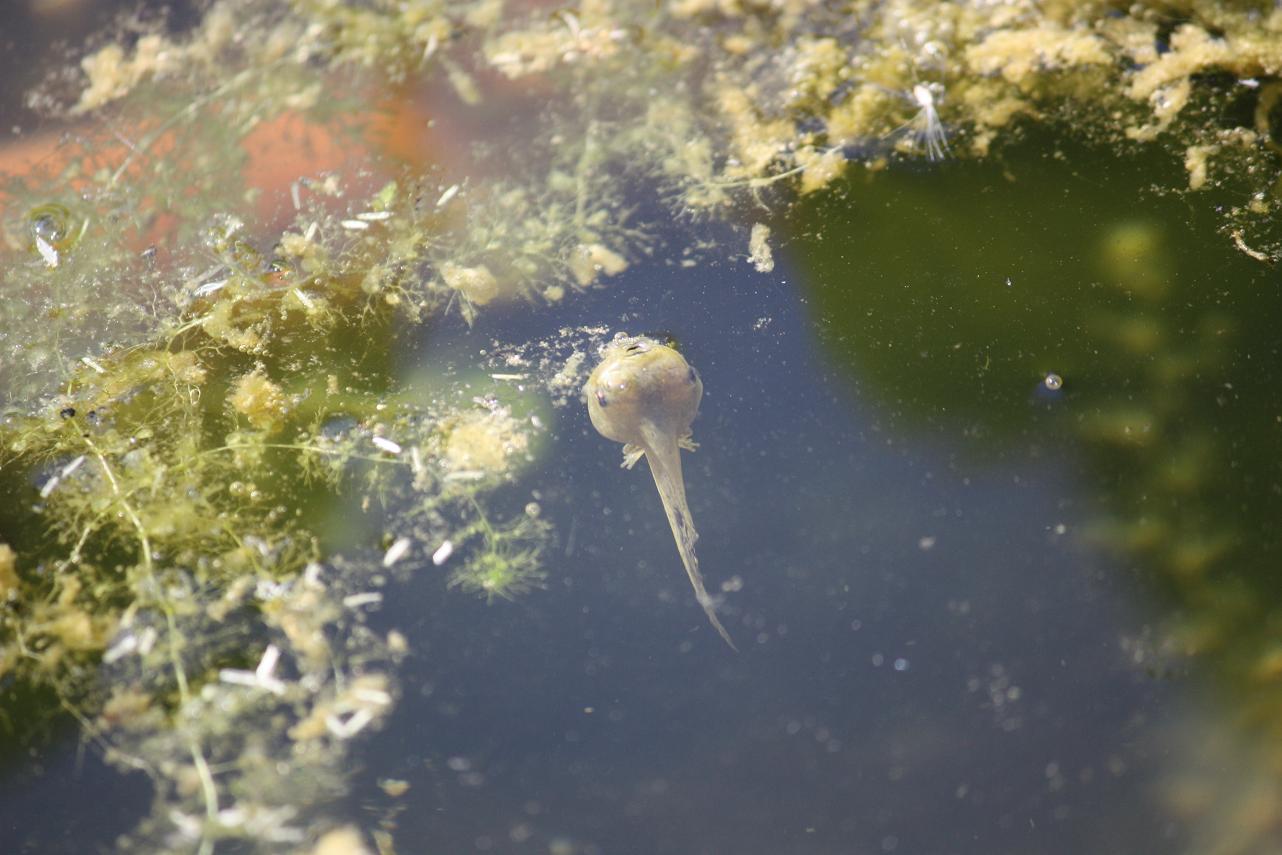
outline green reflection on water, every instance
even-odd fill
[[[1095,518],[1085,537],[1115,550],[1164,596],[1170,620],[1166,634],[1141,656],[1152,663],[1203,652],[1246,715],[1282,736],[1282,697],[1277,520],[1282,518],[1282,479],[1276,454],[1282,435],[1282,401],[1278,396],[1276,319],[1281,308],[1275,273],[1242,257],[1214,229],[1210,195],[1162,196],[1150,188],[1173,183],[1158,165],[1108,152],[1070,149],[1044,134],[990,162],[856,177],[803,203],[791,243],[817,318],[818,334],[831,359],[895,429],[945,437],[976,458],[993,460],[1029,454],[1074,461]]]

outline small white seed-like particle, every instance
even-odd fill
[[[401,537],[392,544],[388,549],[385,554],[382,562],[384,567],[391,567],[405,556],[409,551],[412,543],[408,537]]]
[[[379,436],[373,436],[370,441],[376,446],[382,450],[392,454],[400,454],[403,448],[397,443],[392,440]]]
[[[454,547],[451,541],[445,540],[441,545],[432,555],[432,561],[435,566],[440,566],[447,561],[452,554]]]

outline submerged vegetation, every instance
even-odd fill
[[[542,586],[551,528],[535,504],[503,516],[489,498],[539,461],[553,409],[581,384],[583,348],[533,370],[496,361],[478,376],[403,375],[395,342],[406,325],[466,321],[503,305],[557,303],[623,275],[637,258],[670,252],[673,264],[741,254],[748,240],[673,253],[637,208],[686,219],[755,215],[902,160],[984,157],[1037,124],[1061,130],[1067,117],[1094,145],[1153,148],[1184,172],[1166,191],[1214,195],[1226,238],[1255,264],[1282,258],[1277,216],[1282,106],[1282,12],[1271,3],[849,2],[686,0],[661,5],[595,0],[552,10],[486,0],[468,3],[221,0],[187,33],[152,32],[95,47],[75,75],[55,74],[30,100],[72,130],[2,186],[5,299],[0,308],[0,680],[49,688],[114,764],[151,777],[156,806],[131,837],[138,849],[212,851],[217,841],[239,837],[264,849],[323,846],[327,802],[345,790],[345,744],[390,713],[398,694],[394,668],[411,641],[369,628],[365,615],[403,574],[446,565],[449,586],[496,602]],[[1114,235],[1119,266],[1149,255],[1142,231]],[[761,271],[773,266],[767,225],[752,226],[751,261]],[[1100,434],[1126,433],[1127,413],[1117,409],[1097,420]],[[1159,260],[1132,287],[1160,296]],[[1137,348],[1149,334],[1142,318],[1118,333]]]

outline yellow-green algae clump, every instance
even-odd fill
[[[1272,3],[866,2],[588,2],[548,12],[490,0],[469,3],[224,0],[181,36],[156,32],[90,52],[74,91],[57,74],[31,101],[82,124],[40,171],[12,177],[0,191],[4,209],[0,462],[6,501],[0,525],[0,675],[50,687],[114,763],[152,776],[158,807],[131,838],[138,849],[212,848],[215,840],[237,837],[265,849],[329,844],[324,804],[343,790],[343,744],[386,716],[396,700],[395,665],[405,646],[366,631],[360,610],[378,601],[377,574],[421,564],[448,542],[461,551],[450,585],[500,599],[539,585],[549,527],[534,511],[492,522],[485,495],[532,462],[540,429],[496,381],[492,395],[407,387],[393,371],[393,331],[398,323],[491,310],[518,300],[555,302],[626,272],[631,260],[655,251],[654,229],[632,219],[624,184],[637,178],[673,213],[705,217],[816,191],[855,169],[881,169],[895,159],[933,156],[942,138],[955,157],[985,157],[1031,122],[1049,122],[1110,146],[1154,145],[1187,171],[1180,189],[1228,196],[1223,230],[1241,251],[1260,261],[1282,256],[1276,223],[1282,14]],[[383,119],[404,109],[412,89],[451,93],[432,126],[464,125],[473,106],[500,101],[525,114],[518,139],[482,140],[453,159],[402,145]],[[358,150],[368,162],[332,161],[284,179],[261,166],[264,142],[289,130],[300,146]],[[325,509],[398,508],[355,554],[331,554]],[[516,175],[485,153],[520,143],[524,168]]]

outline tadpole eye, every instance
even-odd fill
[[[608,403],[606,394],[603,391],[599,390],[594,393],[598,404],[602,407],[606,407]]]

